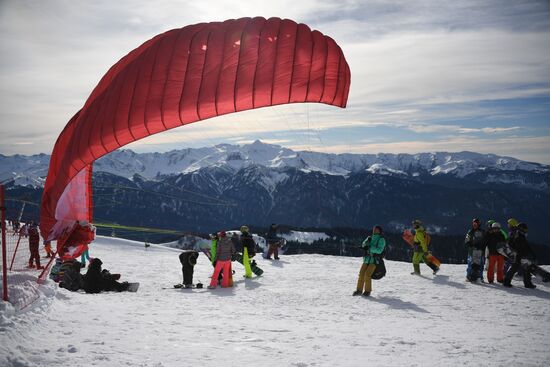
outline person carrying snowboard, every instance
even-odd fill
[[[468,249],[468,257],[467,262],[468,262],[466,275],[467,281],[474,282],[480,279],[483,281],[484,256],[486,244],[485,231],[480,228],[480,221],[477,217],[472,220],[472,227],[467,233],[465,239],[465,244]]]
[[[503,283],[504,279],[504,257],[499,252],[506,244],[506,239],[501,228],[501,225],[497,222],[493,222],[486,232],[486,242],[489,253],[489,263],[487,271],[487,278],[489,283],[494,283],[494,272],[497,271],[497,282]]]
[[[519,223],[514,231],[513,236],[509,240],[509,244],[512,250],[515,251],[515,259],[510,259],[511,263],[510,268],[506,274],[503,285],[506,287],[512,287],[511,280],[520,267],[523,271],[523,280],[525,288],[537,288],[532,282],[530,268],[535,259],[535,255],[527,241],[527,234],[528,228],[525,223]]]
[[[355,296],[362,295],[366,297],[370,296],[372,289],[372,276],[376,268],[379,263],[386,245],[385,239],[382,234],[382,227],[377,225],[373,227],[372,235],[366,238],[363,242],[361,246],[364,250],[363,263],[360,270],[356,288],[352,295]]]
[[[253,237],[249,232],[249,228],[245,225],[240,227],[241,234],[240,239],[240,243],[243,249],[243,263],[245,270],[245,278],[252,278],[252,272],[250,260],[256,255],[255,248],[255,243]]]
[[[216,256],[216,263],[215,267],[214,272],[211,278],[211,282],[208,288],[211,289],[215,289],[217,285],[218,281],[218,277],[221,271],[223,271],[223,276],[222,287],[232,287],[232,272],[231,265],[232,257],[235,252],[235,249],[232,242],[230,238],[227,237],[225,232],[222,231],[218,233],[219,240],[217,241]]]
[[[267,259],[271,259],[271,256],[274,255],[274,260],[279,260],[278,251],[280,244],[280,239],[277,235],[277,224],[273,223],[270,227],[269,231],[266,235],[266,241],[268,245]]]
[[[30,255],[29,262],[29,268],[34,268],[33,259],[36,264],[36,269],[43,269],[40,263],[39,247],[40,241],[40,236],[38,228],[35,222],[32,220],[27,229],[29,244]]]
[[[432,269],[433,273],[435,274],[440,270],[437,266],[424,259],[429,254],[428,246],[427,235],[425,230],[420,220],[417,219],[412,222],[414,228],[413,249],[413,258],[412,256],[413,270],[412,275],[420,275],[420,263],[423,262]]]

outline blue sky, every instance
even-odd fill
[[[50,153],[58,135],[73,114],[81,108],[90,92],[108,68],[128,52],[156,34],[193,23],[259,15],[266,17],[276,16],[302,22],[334,38],[342,47],[352,71],[352,82],[347,109],[341,109],[315,104],[284,106],[244,112],[197,123],[153,136],[127,146],[137,151],[160,151],[225,143],[244,143],[259,139],[293,148],[326,152],[402,153],[467,150],[505,155],[550,164],[550,10],[549,1],[391,1],[218,1],[14,1],[0,1],[0,127],[0,154]]]

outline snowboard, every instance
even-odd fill
[[[127,291],[132,292],[137,292],[137,291],[139,288],[140,283],[139,282],[136,282],[132,283],[128,283],[129,285]]]
[[[427,253],[425,256],[425,261],[429,262],[429,263],[433,264],[437,267],[439,268],[441,264],[440,260],[435,257],[435,256],[430,253]]]
[[[250,264],[252,272],[257,276],[261,276],[262,275],[264,271],[260,268],[257,265],[255,260],[252,260]],[[244,265],[243,256],[241,253],[236,253],[235,256],[235,260],[241,264]]]
[[[174,283],[173,288],[178,289],[201,289],[203,288],[203,284],[199,282],[199,283],[192,285],[189,287],[185,287],[185,285],[180,283],[179,284],[175,284]]]

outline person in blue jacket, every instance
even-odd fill
[[[373,228],[372,235],[366,238],[363,242],[361,247],[364,249],[365,253],[363,259],[363,263],[359,273],[356,290],[353,294],[353,296],[362,295],[366,297],[370,296],[372,289],[372,276],[376,268],[379,263],[386,245],[386,241],[382,233],[382,227],[376,224]]]

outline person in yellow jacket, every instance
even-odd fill
[[[424,260],[425,256],[429,254],[426,232],[420,220],[417,219],[412,222],[415,231],[414,236],[413,249],[413,253],[412,262],[414,271],[410,274],[415,275],[420,275],[420,263],[424,262],[428,266],[433,270],[434,274],[438,273],[439,268],[433,264],[429,262]]]

